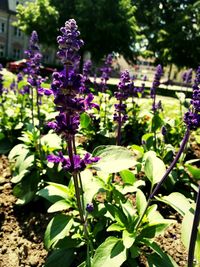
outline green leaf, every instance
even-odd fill
[[[21,181],[29,172],[28,170],[22,170],[19,174],[15,175],[16,174],[13,174],[13,178],[11,180],[12,183],[17,183]]]
[[[160,220],[153,223],[149,223],[148,225],[144,227],[140,233],[141,238],[145,237],[149,238],[153,238],[157,235],[162,233],[169,225],[176,222],[175,220],[160,219]]]
[[[71,249],[58,249],[54,251],[53,251],[47,259],[45,263],[44,267],[70,267],[72,263],[75,258],[74,251]]]
[[[124,228],[122,225],[121,225],[117,223],[114,223],[107,228],[107,232],[111,231],[115,231],[119,232],[125,229]]]
[[[142,215],[146,207],[147,203],[146,198],[142,191],[139,189],[138,188],[136,195],[136,204],[138,212],[140,216]]]
[[[73,219],[69,216],[61,214],[57,215],[50,221],[50,222],[47,227],[46,232],[45,230],[44,242],[47,249],[50,249],[51,246],[59,240],[62,239],[69,234],[69,232],[73,224]]]
[[[31,168],[34,162],[34,155],[29,155],[31,156],[26,157],[22,163],[20,164],[19,169],[19,173],[23,171]]]
[[[181,228],[181,239],[184,245],[187,249],[188,251],[190,242],[192,228],[194,217],[194,210],[191,208],[185,215],[183,218]],[[200,261],[200,228],[198,228],[197,237],[195,247],[195,257],[198,262]]]
[[[124,230],[122,234],[122,236],[123,244],[126,249],[130,248],[133,244],[135,240],[136,236],[136,233],[130,233],[126,230]]]
[[[48,213],[55,212],[68,209],[72,207],[69,202],[65,201],[67,200],[61,199],[63,200],[60,200],[56,202],[52,205],[51,205],[47,211]]]
[[[93,164],[93,167],[98,170],[101,171],[108,173],[114,173],[122,171],[134,166],[136,164],[136,160],[135,160],[133,151],[131,151],[124,147],[118,146],[108,145],[110,146],[101,146],[95,149],[93,153],[94,156],[96,156],[100,157],[100,160],[95,164]]]
[[[191,207],[191,205],[188,199],[182,194],[178,192],[174,192],[170,194],[171,195],[160,197],[156,197],[156,199],[169,205],[173,208],[179,213],[183,216],[186,214]]]
[[[42,146],[46,146],[50,148],[57,149],[61,149],[61,139],[57,134],[53,133],[48,133],[48,134],[43,136],[41,139],[41,144]]]
[[[159,114],[155,114],[152,119],[152,132],[154,132],[163,125],[163,120],[161,118]]]
[[[90,126],[91,120],[90,116],[86,113],[82,113],[80,117],[80,123],[82,128],[88,128],[89,124]]]
[[[123,245],[122,241],[115,237],[108,237],[97,249],[94,256],[92,264],[92,267],[112,266],[119,267],[123,264],[122,263],[126,260],[126,250],[124,246]]]
[[[144,152],[144,148],[141,146],[136,145],[132,145],[131,148],[137,156],[137,158],[141,158],[143,156]]]
[[[157,255],[156,256],[152,256],[156,254],[154,254],[149,256],[148,259],[149,266],[154,267],[152,266],[157,267],[163,266],[170,267],[178,267],[178,266],[174,260],[167,254],[163,252],[163,251],[159,246],[159,245],[154,242],[147,239],[143,239],[142,242],[153,250]]]
[[[16,156],[19,156],[22,152],[22,150],[26,150],[28,154],[28,150],[24,144],[19,144],[15,146],[14,146],[12,150],[10,152],[8,156],[9,161],[13,160]]]
[[[164,163],[161,159],[157,157],[152,154],[150,156],[149,154],[145,162],[144,169],[145,174],[148,178],[152,184],[152,186],[159,182],[165,173],[166,172],[166,168]]]
[[[104,203],[105,206],[107,210],[113,218],[114,219],[120,224],[123,226],[124,225],[126,225],[127,221],[127,219],[125,215],[121,209],[122,208],[106,203]]]
[[[127,184],[133,185],[133,184],[136,180],[136,178],[134,174],[134,173],[129,170],[122,170],[124,171],[120,171],[120,175],[124,183]]]
[[[188,171],[192,176],[194,179],[199,180],[200,180],[200,169],[198,167],[194,166],[190,165],[192,164],[185,163],[185,167],[186,166]],[[199,162],[199,159],[198,160]]]
[[[142,136],[142,142],[144,142],[146,147],[147,147],[148,150],[152,147],[154,142],[153,141],[153,133],[148,133]]]
[[[92,200],[95,194],[97,194],[99,190],[100,189],[105,187],[105,185],[101,180],[94,176],[90,170],[86,169],[86,170],[80,173],[83,186],[84,196],[84,201],[85,203],[89,203],[93,201]]]
[[[140,252],[140,250],[136,245],[132,245],[130,249],[131,254],[131,258],[135,258],[139,256]]]
[[[49,183],[49,185],[37,192],[37,196],[38,195],[44,198],[53,203],[57,202],[58,201],[64,199],[68,199],[69,197],[69,193],[68,195],[69,190],[68,187],[61,184],[51,183]]]

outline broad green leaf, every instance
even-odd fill
[[[22,150],[26,150],[28,154],[28,150],[24,144],[19,144],[15,146],[14,146],[12,150],[10,152],[8,156],[8,157],[10,161],[14,159],[15,157],[20,155],[22,152]]]
[[[147,239],[143,239],[142,242],[153,250],[157,255],[156,257],[151,255],[148,258],[148,260],[149,266],[154,267],[159,267],[163,266],[170,267],[178,267],[178,266],[174,260],[167,254],[163,252],[163,251],[159,246],[159,245],[154,242]],[[155,259],[157,260],[154,260]]]
[[[144,148],[141,146],[136,145],[132,145],[131,148],[137,156],[137,158],[141,158],[143,156],[144,152]]]
[[[122,225],[121,225],[117,223],[114,223],[107,228],[107,232],[114,231],[118,231],[119,232],[125,229],[124,228]]]
[[[173,220],[162,219],[153,223],[149,223],[146,227],[144,227],[140,233],[141,238],[145,237],[149,238],[153,238],[157,235],[162,233],[168,226],[169,228],[169,225],[176,222],[177,221]]]
[[[136,180],[136,178],[133,172],[129,170],[122,170],[124,171],[120,171],[120,175],[124,183],[127,184],[133,185],[133,184]]]
[[[134,166],[136,164],[136,160],[135,160],[133,151],[131,151],[124,147],[119,146],[107,145],[109,146],[98,147],[93,153],[93,155],[100,157],[100,160],[95,164],[93,164],[93,166],[96,170],[105,172],[106,173],[114,173],[122,171]]]
[[[71,249],[59,249],[54,251],[53,251],[47,259],[45,263],[44,267],[70,267],[72,263],[75,258],[75,255],[73,250]]]
[[[14,174],[11,180],[12,183],[17,183],[21,181],[29,172],[29,170],[25,170],[27,169],[23,170],[18,174],[16,175]]]
[[[174,192],[170,194],[171,195],[161,197],[157,197],[155,198],[169,205],[173,208],[179,213],[183,216],[188,212],[191,207],[190,201],[182,194],[178,192]]]
[[[61,139],[57,134],[53,133],[47,133],[49,134],[45,135],[41,138],[41,145],[44,146],[48,146],[49,148],[60,149],[61,149]]]
[[[122,264],[126,259],[126,250],[122,242],[122,241],[115,237],[108,237],[97,249],[95,253],[91,267],[100,267],[104,266],[107,267],[111,266],[120,267]]]
[[[47,212],[52,213],[50,212],[55,212],[68,209],[72,207],[69,202],[68,203],[65,199],[61,199],[63,200],[60,200],[56,202],[52,205],[51,205],[47,211]]]
[[[86,169],[86,170],[80,173],[83,186],[84,196],[85,206],[87,203],[91,203],[94,196],[95,195],[98,193],[99,189],[104,188],[105,186],[105,185],[101,180],[94,176],[90,170]]]
[[[68,187],[61,184],[51,183],[49,183],[49,185],[37,192],[37,196],[38,195],[45,198],[46,199],[51,202],[54,203],[58,201],[64,199],[68,199],[69,197],[69,193],[68,195],[69,190]]]
[[[130,248],[133,244],[135,240],[136,236],[136,233],[130,233],[126,230],[124,230],[122,234],[122,238],[123,244],[126,249]]]
[[[73,219],[69,216],[61,214],[57,215],[51,220],[46,229],[44,239],[45,247],[48,249],[55,243],[59,240],[62,239],[69,234],[69,232],[73,224]]]
[[[126,184],[122,186],[123,185],[115,185],[115,188],[124,195],[128,193],[132,193],[137,191],[138,189],[138,187],[143,186],[145,186],[145,182],[143,180],[139,180],[135,182],[134,185],[131,186],[131,185]]]
[[[194,217],[194,210],[191,208],[185,215],[183,218],[181,228],[181,239],[184,245],[188,250],[189,248],[190,241],[192,228]],[[197,237],[195,247],[195,257],[198,262],[200,262],[200,228],[198,228]]]
[[[149,223],[154,223],[154,222],[162,220],[163,218],[159,211],[157,211],[157,205],[155,204],[151,206],[147,209],[147,213],[146,213]]]
[[[114,205],[112,205],[108,203],[104,203],[105,206],[108,212],[113,218],[115,220],[120,224],[122,225],[126,225],[127,221],[127,219],[125,215],[121,209],[121,208]]]
[[[29,191],[29,190],[25,192],[22,196],[17,199],[16,204],[19,205],[23,205],[28,203],[32,200],[35,195],[35,191]]]
[[[146,207],[147,203],[146,198],[142,191],[139,189],[138,188],[136,195],[136,202],[137,210],[140,216],[142,215]]]
[[[34,163],[34,155],[29,155],[31,156],[26,157],[24,161],[20,164],[19,169],[19,173],[27,169],[30,169]]]
[[[165,173],[166,172],[166,168],[164,162],[159,158],[153,155],[149,155],[146,160],[145,162],[144,169],[145,174],[148,178],[152,184],[152,186],[159,182]]]

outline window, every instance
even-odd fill
[[[14,48],[13,51],[13,58],[18,59],[20,58],[20,54],[21,52],[19,48]]]
[[[4,57],[5,48],[4,44],[0,44],[0,57]]]
[[[22,35],[22,33],[20,29],[16,27],[14,27],[14,36],[19,37],[23,36]]]
[[[5,23],[4,22],[0,22],[0,33],[4,33],[5,31]]]

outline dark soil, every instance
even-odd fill
[[[10,180],[10,171],[7,158],[4,156],[0,156],[0,267],[41,267],[43,266],[48,253],[44,247],[43,238],[46,227],[52,215],[45,213],[38,205],[38,203],[34,203],[26,206],[19,206],[15,205],[16,199],[12,194],[12,186]],[[180,230],[181,224],[178,222],[169,227],[162,236],[158,236],[155,241],[160,245],[165,252],[166,252],[177,262],[178,266],[182,267],[186,266],[187,253],[183,245],[180,240]],[[148,267],[144,257],[142,255],[140,267],[144,266]]]
[[[0,158],[0,267],[31,267],[35,266],[40,267],[44,264],[47,252],[44,248],[43,239],[44,232],[49,219],[48,215],[38,211],[34,208],[29,206],[15,206],[16,199],[12,194],[12,189],[10,181],[10,172],[7,159],[3,155]]]

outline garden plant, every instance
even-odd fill
[[[130,267],[143,266],[142,259],[150,266],[176,267],[180,264],[160,246],[158,240],[159,236],[164,236],[165,231],[179,219],[181,223],[181,240],[188,254],[187,266],[191,267],[200,264],[200,233],[198,228],[200,217],[199,205],[200,200],[199,187],[200,172],[198,168],[199,160],[192,151],[191,146],[192,139],[198,144],[200,120],[200,66],[196,71],[195,78],[192,82],[192,100],[187,100],[184,94],[178,95],[179,101],[175,117],[167,118],[164,103],[157,100],[157,89],[160,85],[163,72],[162,66],[158,64],[150,91],[145,86],[145,82],[139,87],[135,87],[134,80],[128,70],[121,72],[119,82],[114,91],[109,88],[108,81],[112,71],[113,54],[108,55],[99,71],[101,78],[92,81],[92,61],[86,61],[80,71],[80,50],[84,43],[75,20],[70,18],[60,30],[61,34],[57,37],[58,49],[57,55],[62,65],[62,70],[54,72],[50,83],[40,76],[40,64],[42,57],[39,47],[39,39],[36,31],[32,32],[26,53],[27,65],[24,70],[7,83],[5,76],[0,73],[0,152],[8,155],[12,173],[13,194],[17,197],[16,205],[40,202],[44,204],[48,213],[53,214],[44,234],[44,244],[49,253],[44,267],[64,266],[79,267],[125,266]],[[184,79],[188,84],[192,81],[191,70]],[[139,102],[147,100],[152,101],[143,109]]]

